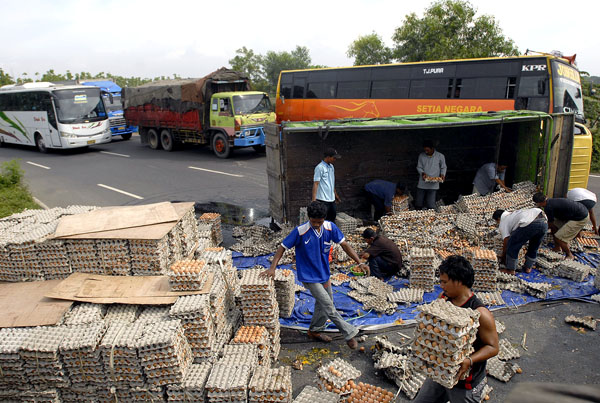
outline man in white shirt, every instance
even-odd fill
[[[596,194],[584,188],[574,188],[567,192],[566,198],[580,203],[585,206],[588,211],[590,220],[592,224],[593,228],[593,232],[597,234],[599,233],[597,225],[593,208],[597,202],[597,198]]]
[[[501,261],[505,262],[506,268],[505,272],[513,275],[516,273],[519,251],[527,243],[529,243],[526,255],[526,260],[523,269],[526,273],[530,273],[533,266],[537,259],[537,252],[548,229],[547,219],[541,209],[537,208],[531,208],[511,212],[498,209],[493,214],[493,218],[499,225],[499,229],[503,242],[503,251],[501,257]]]

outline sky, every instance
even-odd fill
[[[244,46],[261,55],[269,51],[291,51],[298,45],[309,48],[313,64],[335,67],[352,65],[354,61],[345,55],[349,45],[360,36],[375,32],[391,47],[393,33],[403,22],[406,15],[415,12],[419,17],[430,4],[431,0],[358,0],[246,1],[230,0],[219,2],[212,1],[98,0],[0,0],[1,18],[0,35],[3,39],[0,49],[0,67],[14,78],[27,74],[31,79],[51,69],[58,73],[70,72],[110,73],[127,77],[151,78],[161,76],[201,77],[223,66],[228,66],[237,49]],[[600,20],[600,2],[587,0],[577,2],[525,0],[470,0],[478,15],[494,16],[505,36],[512,39],[523,54],[528,49],[544,52],[559,50],[566,56],[576,53],[579,70],[600,76],[600,36],[597,31]]]

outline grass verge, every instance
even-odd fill
[[[2,218],[22,211],[26,209],[39,209],[40,207],[34,201],[32,196],[27,188],[22,181],[24,173],[21,169],[18,160],[12,160],[0,164],[0,218]]]

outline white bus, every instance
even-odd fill
[[[44,82],[20,84],[0,87],[0,146],[4,143],[9,143],[36,146],[40,152],[47,152],[48,148],[66,149],[71,148],[86,147],[90,145],[110,142],[112,137],[107,114],[101,96],[99,88],[80,85],[62,85]]]

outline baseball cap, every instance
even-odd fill
[[[341,158],[341,154],[340,156],[335,149],[330,147],[325,150],[324,155],[326,157],[333,157],[337,159],[339,159]]]

